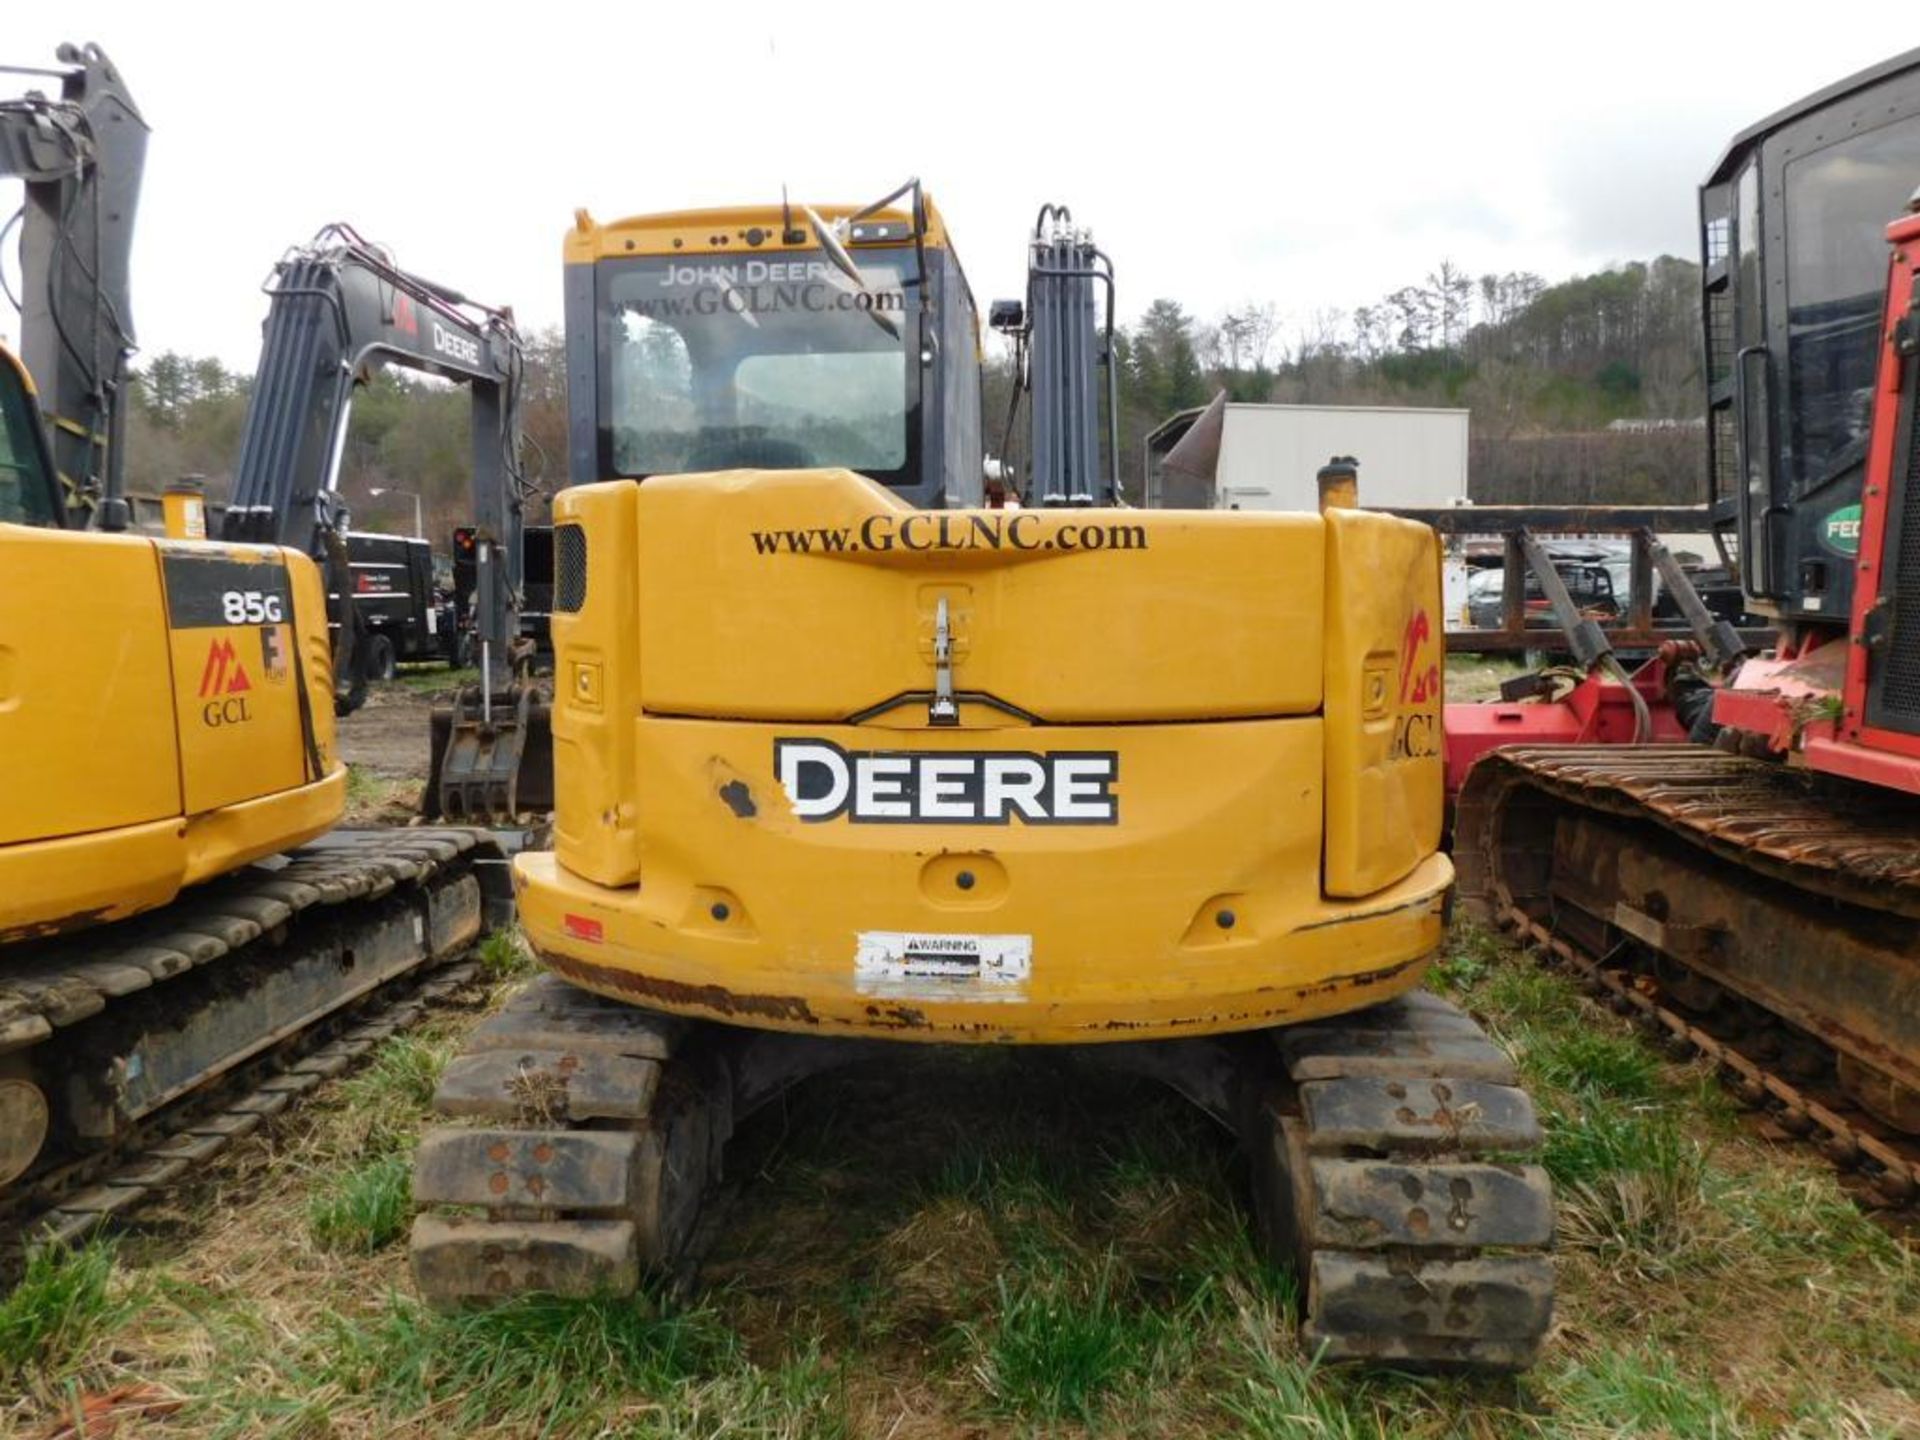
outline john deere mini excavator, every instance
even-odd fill
[[[457,950],[509,907],[504,863],[493,841],[470,829],[340,832],[348,775],[335,750],[333,668],[322,574],[308,551],[326,521],[348,385],[394,346],[355,333],[350,299],[402,331],[460,348],[444,368],[485,384],[499,335],[439,292],[335,244],[296,253],[275,296],[250,414],[241,504],[228,519],[260,544],[192,538],[185,506],[172,513],[167,539],[132,532],[121,476],[125,365],[134,339],[126,265],[146,129],[114,66],[96,47],[62,49],[61,94],[0,102],[0,169],[25,180],[23,350],[43,366],[40,391],[10,353],[0,357],[0,1237],[74,1234],[187,1168],[368,1043],[326,1034],[327,1019],[401,975]],[[332,1045],[254,1090],[263,1057],[322,1041]],[[318,458],[303,470],[291,451],[303,440]]]
[[[437,1094],[442,1112],[474,1121],[428,1134],[416,1162],[415,1275],[433,1301],[626,1288],[682,1252],[728,1136],[745,1115],[803,1075],[904,1042],[1073,1046],[1169,1080],[1246,1139],[1264,1236],[1307,1276],[1309,1333],[1333,1357],[1503,1369],[1528,1362],[1550,1318],[1552,1202],[1541,1170],[1505,1161],[1538,1139],[1533,1113],[1507,1062],[1465,1015],[1416,988],[1442,936],[1452,868],[1439,850],[1439,553],[1429,529],[1331,502],[1322,514],[1255,515],[1129,511],[1102,463],[1098,362],[1111,352],[1111,268],[1064,211],[1044,210],[1031,244],[1028,298],[995,311],[1017,342],[1032,407],[1033,471],[1022,508],[982,508],[978,326],[943,217],[913,182],[874,207],[707,210],[598,223],[581,213],[565,244],[573,479],[555,501],[555,846],[515,861],[520,915],[550,973],[479,1030]]]

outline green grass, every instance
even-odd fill
[[[1437,976],[1519,1056],[1547,1129],[1539,1156],[1561,1186],[1558,1327],[1537,1370],[1524,1378],[1479,1380],[1362,1373],[1319,1365],[1298,1332],[1298,1281],[1261,1259],[1248,1235],[1245,1163],[1213,1123],[1154,1085],[1048,1053],[876,1046],[873,1060],[813,1079],[744,1124],[728,1153],[738,1190],[693,1298],[514,1303],[495,1311],[439,1316],[407,1294],[401,1234],[408,1157],[455,1034],[444,1028],[391,1041],[306,1110],[315,1131],[262,1209],[223,1193],[218,1222],[121,1251],[134,1274],[108,1282],[104,1262],[23,1304],[59,1339],[35,1362],[70,1389],[149,1379],[188,1397],[168,1436],[455,1434],[465,1436],[754,1437],[1019,1435],[1584,1440],[1605,1436],[1896,1436],[1920,1413],[1920,1268],[1909,1251],[1847,1202],[1818,1164],[1755,1142],[1705,1084],[1705,1067],[1666,1062],[1616,1017],[1482,933],[1460,927]],[[31,1393],[50,1406],[60,1393],[37,1379]]]
[[[1713,1437],[1717,1440],[1733,1440],[1755,1433],[1710,1378],[1685,1372],[1674,1354],[1643,1344],[1602,1351],[1590,1359],[1559,1393],[1561,1410],[1552,1429],[1554,1433],[1576,1435],[1585,1433],[1640,1437]]]
[[[342,1082],[341,1092],[348,1105],[365,1108],[399,1107],[423,1111],[429,1104],[454,1047],[450,1039],[403,1033],[382,1042],[363,1066]]]
[[[1449,976],[1457,997],[1482,1013],[1514,1054],[1543,1117],[1547,1137],[1539,1158],[1556,1184],[1562,1242],[1652,1277],[1709,1258],[1702,1225],[1713,1128],[1698,1125],[1691,1105],[1698,1091],[1679,1080],[1656,1052],[1611,1017],[1597,1024],[1598,1013],[1565,978],[1524,962],[1502,961],[1498,947],[1485,934],[1468,931],[1456,946]]]
[[[515,930],[495,930],[486,935],[474,951],[482,974],[488,981],[496,983],[519,979],[535,973],[538,968],[530,950]]]
[[[394,687],[417,693],[437,696],[448,695],[463,687],[478,684],[480,676],[477,667],[450,669],[441,663],[402,666],[390,684]]]
[[[113,1289],[114,1253],[109,1243],[95,1242],[77,1249],[51,1247],[32,1253],[15,1288],[0,1297],[0,1392],[32,1381],[59,1381],[95,1340],[126,1317],[134,1302]]]
[[[308,1226],[315,1243],[325,1250],[348,1253],[370,1253],[392,1244],[408,1232],[412,1216],[410,1181],[412,1160],[410,1154],[402,1152],[382,1156],[354,1169],[324,1177],[308,1201]]]
[[[1166,1316],[1130,1302],[1125,1281],[1109,1261],[1085,1278],[1057,1268],[1048,1274],[1001,1278],[992,1321],[961,1327],[975,1355],[974,1367],[996,1411],[1032,1420],[1092,1422],[1115,1391],[1142,1375],[1166,1332]]]
[[[350,806],[366,806],[380,803],[386,796],[391,783],[350,762],[347,768],[347,798]]]
[[[391,812],[396,806],[411,813],[418,804],[419,781],[388,777],[350,763],[348,767],[346,800],[349,820],[362,823],[374,820],[392,820]]]
[[[531,1426],[531,1433],[552,1433],[591,1411],[611,1388],[657,1396],[725,1371],[738,1361],[736,1341],[708,1310],[664,1310],[648,1298],[570,1302],[533,1298],[482,1311],[444,1315],[396,1295],[370,1320],[338,1318],[315,1335],[290,1376],[295,1389],[329,1389],[351,1398],[354,1408],[396,1419],[431,1409],[444,1414],[455,1432],[508,1421]]]
[[[1501,683],[1522,673],[1524,668],[1516,659],[1497,655],[1461,655],[1449,655],[1446,660],[1444,681],[1445,697],[1449,702],[1498,700]]]

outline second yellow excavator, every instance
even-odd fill
[[[167,535],[140,533],[122,485],[123,425],[133,331],[127,261],[147,130],[115,66],[93,46],[62,48],[61,93],[0,101],[0,173],[23,179],[23,350],[34,373],[0,348],[0,1269],[27,1235],[69,1239],[177,1176],[345,1059],[294,1053],[333,1045],[351,1007],[458,950],[510,911],[503,854],[485,831],[339,831],[349,780],[335,745],[336,657],[320,557],[345,526],[332,482],[351,386],[386,358],[426,365],[496,396],[475,432],[507,470],[515,432],[505,405],[519,358],[510,321],[409,276],[338,227],[280,267],[225,537],[209,539],[206,508],[182,495],[169,496]],[[501,479],[499,517],[518,506],[518,495]]]

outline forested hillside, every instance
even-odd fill
[[[1444,261],[1424,278],[1351,311],[1320,309],[1288,321],[1273,303],[1249,303],[1208,320],[1190,315],[1176,300],[1156,300],[1124,335],[1122,401],[1123,475],[1131,485],[1141,473],[1141,441],[1159,421],[1224,389],[1233,400],[1285,404],[1351,404],[1462,407],[1472,410],[1471,493],[1482,503],[1531,500],[1696,501],[1704,472],[1697,264],[1663,256],[1550,285],[1534,274],[1471,275]]]
[[[1224,389],[1235,400],[1282,403],[1454,406],[1472,410],[1471,491],[1479,501],[1694,501],[1703,474],[1697,265],[1663,256],[1550,285],[1532,273],[1472,275],[1448,262],[1352,311],[1251,302],[1211,317],[1193,315],[1177,299],[1155,299],[1119,336],[1122,479],[1132,496],[1139,482],[1143,439],[1163,419]],[[359,393],[341,476],[360,526],[405,530],[413,523],[411,494],[368,495],[370,489],[421,493],[430,534],[442,535],[465,515],[469,459],[468,402],[464,391],[389,372]],[[219,499],[238,451],[248,380],[211,361],[162,352],[139,367],[128,449],[129,482],[152,491],[180,474],[203,473]],[[551,486],[565,480],[565,404],[560,336],[549,330],[529,339],[524,413],[531,471]],[[1007,408],[1010,359],[993,350],[985,402],[988,450],[999,452]]]

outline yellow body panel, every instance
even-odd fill
[[[555,499],[555,523],[583,531],[587,581],[580,604],[556,604],[556,851],[516,859],[522,923],[549,964],[582,984],[659,1008],[772,1028],[885,1030],[908,1038],[1048,1042],[1141,1038],[1287,1023],[1377,1002],[1416,984],[1440,938],[1452,867],[1437,851],[1440,771],[1393,749],[1409,709],[1397,687],[1412,613],[1438,585],[1431,538],[1387,517],[1216,515],[1100,510],[1042,513],[906,511],[881,488],[842,471],[690,476],[572,488]],[[937,600],[947,598],[959,724],[929,725]],[[818,549],[755,538],[793,530],[899,535],[910,519],[924,545]],[[1128,527],[1129,544],[1062,548],[1059,527]],[[1364,877],[1366,893],[1340,894],[1327,881],[1339,846],[1347,884]],[[1014,520],[1053,549],[1004,542]]]
[[[320,574],[308,557],[283,549],[160,541],[139,537],[0,525],[0,911],[0,941],[129,916],[167,902],[179,889],[313,837],[337,823],[345,805],[345,771],[335,755],[329,644]]]
[[[660,477],[631,488],[638,538],[640,702],[649,713],[831,722],[931,684],[937,605],[948,602],[958,688],[992,695],[1050,723],[1207,719],[1316,713],[1320,704],[1324,534],[1318,516],[1155,511],[920,511],[853,471],[837,470]],[[1150,604],[1128,598],[1127,584],[1136,571],[1152,575]],[[899,722],[925,726],[925,705]]]
[[[1441,722],[1444,633],[1438,538],[1430,527],[1400,518],[1332,508],[1326,512],[1329,599],[1326,691],[1328,816],[1325,886],[1330,895],[1365,896],[1400,877],[1439,847],[1442,829],[1444,767]]]
[[[583,264],[635,255],[730,254],[744,262],[793,250],[815,250],[819,245],[802,211],[791,212],[801,238],[790,244],[783,238],[784,218],[780,204],[697,209],[624,218],[603,223],[594,221],[585,211],[576,212],[576,224],[566,235],[564,257],[567,264]],[[950,243],[944,219],[930,197],[924,201],[926,227],[921,241],[929,247],[946,247]],[[885,209],[865,218],[865,223],[909,225],[912,218],[903,210]],[[852,205],[821,205],[814,209],[828,223],[846,219],[863,207]],[[863,237],[857,230],[850,237],[856,245]]]
[[[24,840],[129,827],[181,813],[180,776],[170,697],[172,683],[160,576],[151,541],[134,537],[0,525],[0,852]],[[0,915],[14,902],[11,892],[0,889]]]

